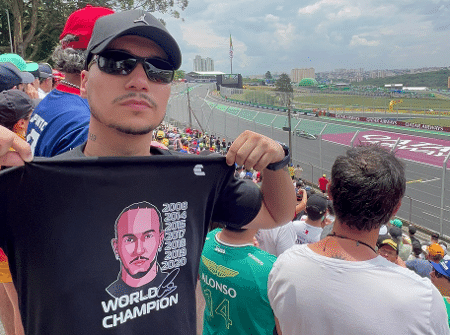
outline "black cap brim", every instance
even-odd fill
[[[173,69],[178,69],[181,65],[181,52],[179,46],[175,40],[166,29],[161,22],[149,13],[141,10],[132,10],[104,16],[98,19],[95,25],[92,36],[86,51],[87,53],[86,67],[88,66],[93,54],[97,54],[105,50],[110,43],[115,39],[122,36],[130,35],[134,35],[143,37],[153,41],[162,48],[167,55],[169,61],[172,65]]]

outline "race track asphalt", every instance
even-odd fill
[[[445,174],[443,223],[442,232],[440,225],[441,209],[440,211],[443,174],[443,160],[450,151],[450,134],[381,124],[358,123],[350,120],[338,120],[326,117],[317,117],[298,115],[293,120],[292,128],[301,129],[317,134],[323,129],[322,137],[316,140],[310,140],[296,136],[292,136],[292,147],[293,165],[300,164],[303,168],[303,178],[316,184],[322,173],[330,174],[332,164],[337,156],[345,153],[350,145],[350,141],[357,131],[359,132],[354,143],[378,143],[389,148],[393,147],[400,138],[395,150],[398,156],[406,165],[407,189],[398,216],[430,231],[441,232],[450,237],[450,173]],[[250,120],[243,120],[247,114],[251,116],[256,112],[263,113],[272,113],[276,115],[287,115],[285,113],[235,104],[207,93],[206,85],[196,85],[191,87],[190,98],[192,109],[210,132],[219,134],[232,140],[234,136],[246,129],[254,130],[281,142],[288,143],[288,132],[256,124]],[[178,109],[187,107],[185,98],[179,97],[178,103],[173,105]],[[236,108],[243,110],[239,113],[240,121],[236,121]],[[227,117],[218,117],[225,112]],[[209,102],[208,106],[205,101]]]

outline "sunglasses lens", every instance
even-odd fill
[[[139,62],[143,63],[148,79],[157,83],[169,83],[173,80],[174,72],[170,64],[162,59],[155,58],[143,59],[121,51],[110,50],[99,54],[97,62],[100,69],[104,72],[115,75],[127,75],[131,73]]]
[[[159,83],[169,83],[173,80],[174,72],[171,67],[169,63],[163,60],[159,59],[147,59],[145,62],[145,69],[148,77],[151,81]]]
[[[115,51],[108,51],[99,55],[98,60],[98,65],[101,70],[105,72],[110,74],[121,75],[126,75],[132,72],[132,71],[136,66],[137,60],[129,57],[131,56],[123,52]]]

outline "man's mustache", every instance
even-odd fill
[[[150,259],[142,256],[137,256],[136,258],[129,262],[131,263],[128,264],[131,264],[136,261],[141,260],[148,260]]]
[[[157,103],[151,98],[148,96],[144,94],[140,93],[139,94],[135,92],[130,92],[126,94],[116,98],[112,101],[113,104],[129,98],[138,97],[147,101],[155,108],[157,107]]]

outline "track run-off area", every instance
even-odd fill
[[[397,156],[405,163],[407,182],[407,188],[398,217],[429,230],[450,236],[450,176],[446,176],[446,171],[443,167],[444,161],[450,152],[450,133],[405,127],[381,123],[358,122],[350,119],[321,116],[295,114],[291,117],[292,151],[292,163],[303,167],[303,179],[316,183],[319,177],[324,173],[329,176],[333,162],[338,155],[344,154],[349,147],[361,144],[376,143],[395,151]],[[231,103],[212,93],[212,86],[196,85],[189,88],[190,93],[191,119],[194,129],[199,123],[205,131],[231,141],[246,129],[258,132],[281,142],[288,143],[289,137],[287,113]],[[189,113],[185,90],[180,90],[172,97],[168,112],[168,118],[188,125]],[[316,140],[305,139],[296,135],[299,131],[304,131],[318,136]],[[389,118],[389,115],[382,114],[378,117]],[[449,161],[446,168],[450,167]]]

